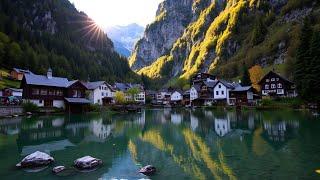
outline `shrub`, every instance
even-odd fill
[[[25,112],[38,112],[39,108],[37,105],[29,101],[24,103],[23,103],[22,107],[23,106],[24,113]]]

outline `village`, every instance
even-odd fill
[[[28,70],[13,68],[10,74],[10,78],[21,81],[20,88],[5,88],[0,91],[1,105],[6,106],[17,106],[26,103],[30,103],[36,106],[47,110],[51,108],[56,108],[69,113],[80,113],[89,110],[88,106],[94,105],[97,106],[104,106],[135,105],[135,107],[164,107],[168,108],[173,107],[191,107],[216,106],[254,107],[258,104],[259,100],[266,98],[292,98],[297,96],[294,83],[290,81],[273,71],[271,71],[262,78],[259,83],[262,91],[258,91],[251,86],[243,86],[238,82],[231,82],[221,79],[216,76],[205,73],[197,73],[190,81],[190,89],[184,91],[180,89],[176,89],[169,87],[157,91],[145,89],[142,84],[124,83],[118,83],[110,84],[104,81],[97,81],[93,82],[76,80],[69,80],[66,78],[53,76],[53,70],[49,68],[46,75],[38,75]]]

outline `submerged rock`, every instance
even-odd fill
[[[56,174],[61,172],[65,170],[67,168],[64,166],[56,166],[58,167],[54,167],[52,170],[52,172]]]
[[[102,164],[102,160],[95,158],[94,158],[90,156],[87,156],[80,158],[74,161],[74,166],[79,169],[82,170],[88,169],[92,169],[97,167]]]
[[[141,173],[148,176],[152,175],[156,172],[156,168],[155,167],[151,165],[148,165],[144,167],[139,170],[139,173]]]
[[[47,154],[39,151],[37,151],[25,157],[22,161],[17,164],[16,163],[16,167],[23,168],[32,168],[37,167],[46,166],[53,162],[54,162],[54,158]]]

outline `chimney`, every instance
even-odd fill
[[[52,79],[52,68],[51,70],[50,66],[47,72],[47,77],[48,79]]]

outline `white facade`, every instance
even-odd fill
[[[12,91],[12,96],[18,97],[22,97],[22,92],[16,91]]]
[[[143,103],[144,105],[145,101],[145,91],[141,91],[140,93],[135,95],[134,99],[136,102]]]
[[[216,132],[218,136],[222,137],[229,133],[231,130],[230,121],[227,117],[227,119],[221,119],[215,118],[215,132]]]
[[[230,106],[230,101],[229,97],[230,91],[232,89],[227,88],[223,83],[219,82],[219,84],[218,82],[214,88],[214,99],[217,100],[223,100],[225,99],[228,105],[229,104]]]
[[[90,90],[89,99],[90,100],[92,104],[96,104],[103,105],[103,98],[108,97],[112,98],[114,97],[114,93],[111,90],[107,85],[105,82],[104,84],[100,85],[100,86],[93,90]]]
[[[171,101],[181,101],[183,98],[182,94],[180,92],[176,91],[172,93],[171,96]]]
[[[198,98],[198,94],[197,90],[193,87],[191,87],[190,92],[190,101],[192,101]]]

